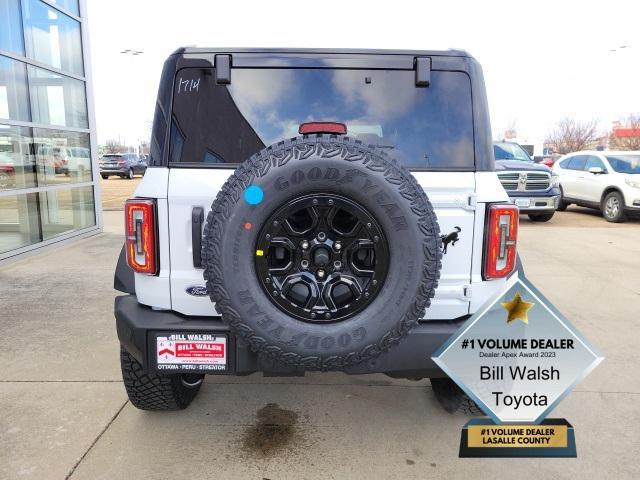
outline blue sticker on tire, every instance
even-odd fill
[[[251,185],[245,189],[244,194],[244,198],[246,202],[250,205],[257,205],[261,203],[264,197],[264,193],[260,186],[255,185]]]

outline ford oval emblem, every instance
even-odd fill
[[[201,297],[202,296],[208,296],[208,292],[206,286],[191,286],[186,289],[186,291],[189,295]]]

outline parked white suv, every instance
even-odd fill
[[[610,222],[623,222],[627,213],[636,212],[640,213],[640,151],[581,151],[566,155],[553,165],[553,171],[559,178],[562,195],[558,210],[563,211],[571,204],[600,209],[605,219]]]

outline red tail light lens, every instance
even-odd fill
[[[312,134],[317,133],[338,134],[343,135],[347,133],[347,128],[345,124],[336,122],[307,122],[309,123],[304,123],[299,126],[299,134]]]
[[[519,220],[519,210],[515,205],[503,204],[495,204],[488,207],[487,229],[485,235],[485,256],[483,276],[485,280],[501,278],[505,277],[513,271],[516,265],[518,224]]]
[[[125,161],[118,161],[118,166],[123,166],[125,165]]]
[[[125,204],[125,222],[127,264],[136,272],[151,275],[157,274],[158,267],[156,241],[156,207],[155,200],[145,199],[129,199]]]

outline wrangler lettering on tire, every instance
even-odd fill
[[[427,196],[411,174],[383,152],[351,138],[318,134],[294,138],[266,148],[243,163],[227,181],[214,201],[205,226],[202,250],[204,274],[210,296],[222,318],[256,352],[278,362],[309,370],[330,370],[369,360],[397,344],[422,317],[437,287],[441,264],[441,242],[436,217]],[[249,204],[243,198],[244,191],[251,185],[259,186],[265,195],[258,204]]]

